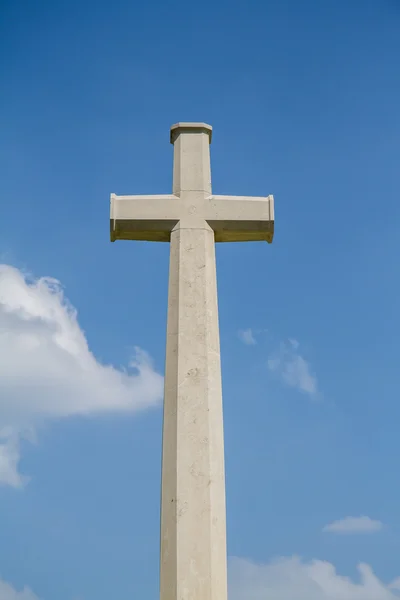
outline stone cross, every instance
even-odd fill
[[[272,242],[274,227],[274,197],[217,196],[211,192],[210,146],[213,127],[203,123],[179,123],[171,127],[170,140],[174,146],[173,195],[118,196],[111,193],[111,240],[141,240],[170,242],[170,259],[163,428],[161,522],[160,600],[227,600],[226,524],[223,419],[215,250],[215,242],[262,241]]]

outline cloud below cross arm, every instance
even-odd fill
[[[286,341],[281,341],[275,349],[270,352],[267,362],[268,370],[285,384],[315,398],[318,394],[317,378],[312,371],[309,363],[302,355],[299,349],[300,345],[298,341],[294,339],[290,339]],[[257,345],[257,341],[256,333],[262,332],[266,334],[267,330],[255,330],[249,328],[238,331],[238,337],[246,346]]]
[[[249,328],[244,330],[239,330],[238,335],[240,340],[246,345],[256,345],[257,341],[256,340],[253,331]]]
[[[279,377],[285,384],[309,395],[315,397],[318,391],[316,376],[311,371],[310,365],[300,353],[299,348],[299,342],[291,338],[287,343],[281,342],[277,350],[270,355],[267,362],[268,369]]]

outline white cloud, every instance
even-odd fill
[[[0,432],[0,484],[7,485],[14,487],[21,487],[27,480],[27,478],[22,476],[18,471],[18,464],[20,456],[19,447],[19,439],[17,434],[13,433],[8,433],[5,429],[4,433]]]
[[[238,333],[239,337],[244,344],[249,345],[254,345],[257,343],[253,333],[252,329],[248,328],[250,329],[240,330]]]
[[[363,564],[358,565],[359,577],[356,581],[338,574],[333,564],[319,560],[314,560],[306,562],[297,557],[277,559],[267,564],[255,564],[246,560],[235,558],[230,560],[229,575],[229,600],[398,600],[399,596],[396,590],[396,582],[387,585],[377,577],[370,566]]]
[[[358,517],[347,517],[343,519],[335,521],[327,525],[323,529],[324,532],[343,534],[366,533],[374,533],[380,531],[383,527],[383,523],[378,520],[374,520],[366,516],[362,516]]]
[[[370,566],[361,562],[358,566],[358,576],[355,580],[337,573],[335,566],[329,562],[318,560],[304,561],[297,556],[279,558],[265,564],[257,564],[241,558],[230,558],[229,563],[229,600],[400,600],[400,578],[396,579],[390,583],[385,583],[376,576]],[[9,584],[0,579],[0,600],[39,600],[37,596],[28,588],[18,591]]]
[[[291,338],[286,344],[282,342],[279,346],[278,350],[271,354],[268,360],[267,364],[270,371],[276,373],[286,384],[312,396],[317,395],[317,381],[315,375],[313,375],[309,364],[299,352],[299,342]]]
[[[399,594],[400,592],[400,577],[398,577],[389,585],[390,589],[396,590]]]
[[[318,560],[304,561],[297,556],[279,558],[265,564],[257,564],[241,558],[230,558],[229,563],[229,600],[400,600],[400,578],[396,579],[390,583],[385,583],[376,576],[370,566],[361,562],[358,566],[358,576],[355,580],[337,573],[335,566],[329,562]],[[0,579],[0,600],[40,600],[27,586],[19,591],[4,581]]]
[[[9,584],[4,581],[0,579],[0,600],[38,600],[38,598],[29,588],[25,587],[20,591],[18,591]]]
[[[36,424],[46,419],[56,419],[78,415],[90,415],[114,411],[134,411],[155,405],[162,399],[162,376],[154,371],[149,356],[142,350],[136,347],[134,356],[125,370],[99,363],[89,349],[86,338],[77,321],[77,313],[65,298],[59,282],[48,277],[35,280],[28,278],[15,268],[0,264],[0,483],[19,487],[24,481],[18,473],[17,468],[19,457],[19,440],[22,435],[33,430]]]

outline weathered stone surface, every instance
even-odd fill
[[[226,547],[225,492],[221,376],[215,264],[215,249],[213,232],[208,226],[201,229],[181,228],[179,224],[171,233],[170,275],[168,309],[167,348],[164,412],[161,536],[161,600],[191,599],[225,600],[227,596],[226,587]]]

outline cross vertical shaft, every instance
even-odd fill
[[[224,451],[220,353],[218,317],[214,232],[203,220],[201,228],[194,222],[183,220],[171,231],[166,364],[164,404],[161,520],[160,600],[227,600],[226,564],[226,537]],[[175,142],[174,193],[211,192],[209,161],[209,136],[201,131],[181,136]],[[190,163],[182,169],[185,160]]]
[[[204,600],[226,600],[226,542],[224,457],[221,378],[214,243],[214,232],[210,229],[195,230],[178,228],[171,234],[166,364],[164,406],[161,529],[161,600],[199,599]]]

